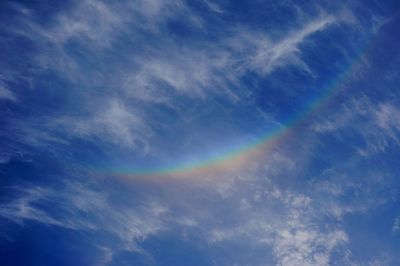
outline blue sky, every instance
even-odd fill
[[[0,261],[5,265],[368,265],[400,265],[400,253],[400,106],[400,52],[400,6],[397,0],[300,1],[156,0],[83,1],[0,1],[0,204]]]

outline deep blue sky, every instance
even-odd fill
[[[400,69],[400,4],[397,0],[300,1],[156,0],[84,1],[0,1],[0,181],[0,264],[5,266],[24,265],[281,265],[400,265]],[[228,157],[234,151],[239,151],[236,157]]]

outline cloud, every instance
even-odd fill
[[[105,102],[101,101],[93,105],[88,106],[77,115],[77,112],[58,115],[46,115],[33,117],[28,121],[23,121],[13,118],[6,118],[7,124],[0,134],[5,138],[16,143],[14,146],[4,146],[0,153],[1,162],[5,163],[13,158],[24,161],[29,160],[25,155],[30,154],[22,145],[43,149],[50,154],[57,157],[61,154],[71,157],[71,144],[75,141],[79,139],[95,144],[99,147],[102,145],[112,145],[120,148],[133,149],[137,152],[145,154],[149,151],[149,141],[153,135],[153,131],[146,120],[146,116],[135,108],[127,106],[117,99],[107,99]]]
[[[3,202],[0,206],[0,216],[21,225],[28,221],[32,221],[47,225],[58,226],[68,229],[86,231],[100,235],[105,234],[110,234],[120,239],[121,243],[117,246],[132,251],[138,249],[136,242],[145,238],[163,229],[162,216],[169,210],[161,204],[151,201],[136,208],[120,206],[117,207],[109,201],[107,194],[87,187],[77,183],[70,183],[62,190],[54,189],[50,187],[19,187],[15,190],[20,194],[15,194],[15,198],[8,202]]]
[[[400,143],[398,138],[397,136],[399,132],[400,134],[400,110],[396,107],[393,105],[389,103],[380,103],[377,107],[373,113],[374,115],[374,119],[378,126],[383,130],[384,130],[387,135],[398,143]]]
[[[180,48],[173,46],[167,46],[162,53],[156,52],[147,58],[142,58],[136,62],[140,69],[135,73],[128,73],[124,87],[131,95],[138,99],[150,102],[171,102],[176,94],[181,95],[188,96],[192,98],[211,98],[212,95],[226,95],[232,99],[237,101],[238,97],[234,91],[237,87],[239,82],[239,78],[233,71],[230,66],[231,62],[230,55],[225,51],[219,48],[207,47]]]
[[[335,16],[325,16],[323,17],[309,22],[299,29],[293,31],[282,39],[277,41],[270,41],[265,37],[255,42],[259,45],[256,46],[254,54],[252,54],[245,59],[244,67],[257,71],[263,74],[267,74],[278,68],[293,64],[309,72],[310,71],[305,63],[301,60],[299,56],[301,53],[300,45],[304,44],[307,38],[316,33],[323,30],[328,26],[335,22]]]
[[[393,228],[392,226],[392,231],[396,233],[400,231],[400,217],[396,217],[394,221]]]
[[[162,1],[156,0],[146,1],[140,0],[133,3],[126,1],[110,4],[102,1],[88,0],[82,1],[73,1],[66,5],[64,10],[51,18],[51,24],[46,26],[42,26],[34,20],[35,13],[21,6],[16,6],[17,9],[29,16],[22,20],[25,28],[17,29],[16,32],[24,35],[34,40],[41,42],[46,41],[58,46],[61,48],[70,41],[76,40],[83,44],[91,46],[93,48],[105,48],[109,47],[120,32],[124,32],[129,28],[137,29],[143,27],[150,30],[154,25],[162,22],[169,18],[172,14],[177,14],[186,8],[183,2],[177,1]]]
[[[216,13],[223,14],[221,13],[225,13],[224,12],[219,5],[218,5],[212,1],[203,0],[205,1],[204,2],[210,10]]]
[[[364,213],[388,203],[392,201],[398,191],[393,185],[395,181],[392,176],[378,168],[370,167],[359,170],[364,161],[360,160],[361,155],[356,154],[345,162],[329,169],[325,169],[323,173],[310,181],[310,185],[316,192],[314,196],[321,212],[328,216],[340,220],[348,214]]]
[[[333,249],[342,244],[347,242],[347,234],[342,230],[335,230],[327,233],[323,232],[315,231],[311,229],[294,229],[290,230],[285,230],[278,232],[276,243],[274,243],[274,253],[278,259],[277,265],[284,265],[288,266],[293,265],[331,265],[330,260],[331,254]]]
[[[142,115],[140,112],[127,108],[124,104],[119,101],[114,99],[109,101],[102,109],[96,107],[88,117],[76,117],[68,116],[51,119],[49,127],[54,130],[60,130],[62,127],[62,132],[75,136],[87,139],[98,139],[118,145],[125,146],[134,147],[139,144],[147,146],[147,139],[151,137],[152,131],[146,122],[144,122]]]
[[[60,221],[48,215],[46,211],[41,210],[32,205],[36,201],[46,198],[49,194],[50,191],[42,188],[35,188],[23,189],[19,188],[17,189],[25,195],[12,201],[7,204],[2,203],[0,210],[0,215],[21,225],[27,220],[35,221],[40,223],[59,226],[71,229],[75,227],[65,221]]]
[[[7,100],[14,102],[18,101],[17,100],[17,98],[14,93],[13,93],[0,82],[0,99]]]
[[[315,121],[312,127],[317,133],[328,134],[337,133],[345,135],[356,134],[361,137],[364,141],[361,145],[355,147],[360,155],[369,156],[373,154],[384,152],[392,143],[399,145],[400,141],[398,135],[400,132],[400,121],[398,118],[400,111],[394,104],[388,101],[374,102],[367,97],[362,97],[353,99],[344,103],[338,111],[329,116],[322,121]]]
[[[330,265],[332,253],[339,248],[344,247],[348,240],[347,234],[339,227],[333,226],[328,229],[324,228],[320,214],[313,206],[311,198],[301,194],[297,194],[290,191],[282,191],[276,187],[270,190],[264,189],[258,204],[250,203],[249,208],[237,214],[241,217],[246,217],[245,220],[231,228],[218,228],[211,231],[211,242],[216,244],[221,243],[241,241],[253,246],[260,246],[266,249],[271,248],[276,265]],[[259,204],[262,202],[266,204]]]

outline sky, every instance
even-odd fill
[[[131,0],[5,0],[0,2],[0,173],[0,262],[6,266],[84,265],[89,266],[157,265],[295,266],[300,265],[400,265],[400,33],[400,2],[396,0],[295,1],[249,0]]]

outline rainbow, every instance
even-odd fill
[[[368,38],[366,44],[355,57],[346,64],[335,78],[329,81],[321,91],[323,92],[316,95],[306,102],[301,110],[288,119],[284,125],[262,134],[254,140],[238,146],[230,148],[221,153],[198,160],[187,162],[180,162],[173,165],[167,165],[147,168],[133,167],[120,167],[112,169],[106,172],[112,176],[127,180],[141,178],[147,179],[164,178],[180,178],[201,177],[225,173],[230,173],[248,165],[271,152],[271,151],[299,129],[301,125],[310,117],[326,106],[337,93],[349,74],[353,72],[361,59],[370,47],[372,38]]]

